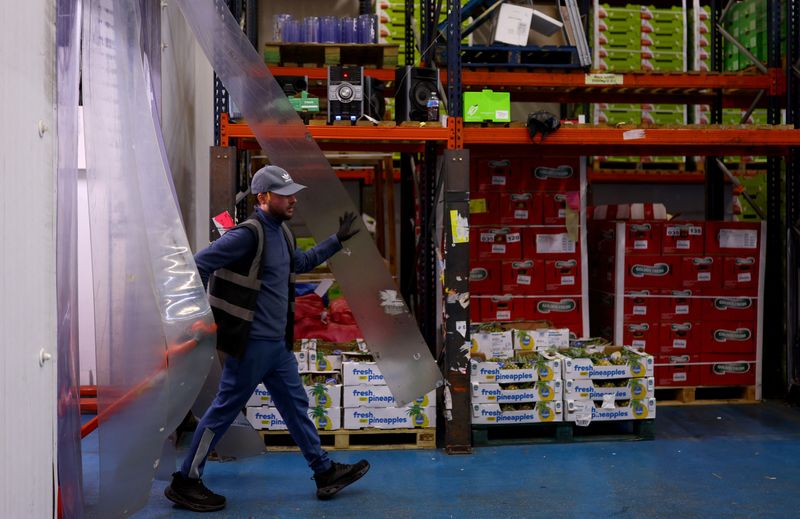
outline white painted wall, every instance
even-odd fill
[[[177,5],[168,1],[162,12],[162,125],[168,157],[190,245],[196,251],[208,244],[209,216],[209,148],[214,143],[213,70],[186,23]]]
[[[0,452],[3,458],[0,464],[0,518],[33,518],[54,517],[54,503],[56,444],[56,267],[56,195],[55,2],[51,0],[30,0],[25,2],[3,2],[0,6],[3,29],[0,33],[0,119],[5,122],[0,129],[0,203],[3,219],[0,243],[0,322],[2,353],[0,360]],[[53,358],[40,366],[39,353],[43,348]]]

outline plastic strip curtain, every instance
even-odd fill
[[[222,0],[196,2],[177,0],[182,12],[217,74],[254,132],[260,145],[266,152],[271,162],[288,170],[295,180],[311,187],[299,194],[297,210],[318,242],[337,231],[339,216],[346,210],[357,211],[343,186],[260,57],[246,37]],[[370,235],[360,223],[363,230],[346,244],[352,254],[338,253],[329,263],[357,320],[368,346],[373,353],[392,393],[399,403],[407,403],[433,388],[441,378],[441,374],[411,315],[401,297]]]
[[[87,177],[94,286],[97,353],[100,481],[97,517],[127,517],[147,502],[164,441],[175,429],[194,400],[215,355],[213,320],[180,220],[162,150],[159,129],[153,117],[153,94],[143,65],[140,41],[140,17],[137,0],[85,0],[83,18],[83,86],[87,156]]]
[[[80,50],[80,0],[57,0],[56,36],[58,168],[57,173],[57,265],[57,353],[58,358],[57,377],[57,413],[58,477],[63,518],[83,517],[82,471],[80,436],[79,368],[77,278],[77,197],[78,117],[78,85]]]

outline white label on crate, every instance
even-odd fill
[[[640,305],[636,305],[634,306],[633,307],[633,315],[646,315],[647,313],[647,306]]]
[[[566,209],[562,208],[559,208],[558,211],[558,218],[561,219],[565,219],[566,217]]]
[[[480,241],[483,243],[493,243],[495,240],[495,233],[481,233],[480,236]]]
[[[676,243],[676,249],[682,249],[686,250],[690,249],[690,240],[677,240]]]
[[[646,134],[645,130],[641,129],[635,130],[628,130],[623,133],[623,140],[636,140],[645,138]]]
[[[711,281],[711,272],[699,272],[697,276],[697,281]]]
[[[514,217],[515,219],[526,220],[528,219],[529,212],[526,210],[515,210],[514,213]]]
[[[571,286],[575,284],[575,277],[573,276],[562,276],[561,279],[561,285],[567,285]]]
[[[673,348],[680,349],[685,349],[687,346],[687,341],[684,339],[674,339],[673,342]]]
[[[673,375],[672,380],[675,382],[685,382],[687,379],[687,373],[685,372],[674,372]]]
[[[581,426],[587,426],[590,424],[592,415],[592,409],[594,405],[591,401],[586,402],[580,401],[574,402],[575,421],[576,425]]]
[[[721,229],[718,236],[720,248],[737,248],[756,249],[758,244],[758,231],[756,230],[728,229]]]
[[[518,231],[517,233],[509,233],[506,237],[506,242],[509,243],[519,243],[521,240],[521,235]]]
[[[747,273],[738,273],[737,278],[738,282],[750,282],[751,280],[751,275],[748,271]]]
[[[670,237],[674,237],[682,235],[681,234],[681,229],[678,227],[667,227],[666,230],[666,235]]]
[[[495,118],[498,119],[508,119],[509,117],[509,112],[506,110],[496,110],[496,114]]]
[[[503,310],[501,311],[497,311],[496,314],[496,319],[499,320],[510,320],[511,318],[511,311],[509,310]]]
[[[676,305],[675,308],[675,314],[688,314],[689,312],[689,305]]]
[[[645,348],[646,344],[646,341],[642,340],[633,340],[632,342],[632,346],[635,348]]]
[[[502,254],[506,253],[506,245],[504,244],[493,244],[491,248],[491,253]]]
[[[506,176],[502,175],[493,175],[491,178],[491,184],[494,185],[500,185],[505,186],[506,184]]]
[[[692,236],[702,236],[702,227],[698,226],[689,226],[688,231],[689,235]]]
[[[576,249],[576,243],[570,239],[568,233],[563,233],[559,234],[536,234],[536,252],[541,254],[544,253],[574,253]]]
[[[645,250],[648,248],[649,242],[648,240],[634,240],[634,249],[637,250]]]
[[[530,275],[523,275],[521,274],[517,276],[517,284],[522,285],[530,285],[532,279]]]

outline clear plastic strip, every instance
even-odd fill
[[[57,388],[58,396],[57,413],[58,477],[63,518],[83,517],[82,466],[80,439],[79,364],[77,280],[77,176],[78,154],[78,85],[79,79],[81,0],[57,0],[56,35],[58,168],[57,173],[56,287],[58,324],[57,329]]]
[[[297,210],[319,243],[338,229],[338,217],[346,210],[357,211],[343,186],[259,55],[250,43],[230,13],[224,0],[197,2],[177,0],[182,12],[213,67],[269,157],[271,162],[288,170],[295,180],[311,188],[298,194]],[[376,247],[368,232],[360,222],[362,231],[346,244],[351,253],[339,253],[328,262],[346,297],[370,350],[375,354],[377,362],[394,397],[402,405],[433,389],[441,379],[441,374]]]
[[[142,58],[140,14],[137,0],[87,0],[84,5],[83,32],[84,51],[83,72],[90,226],[95,303],[97,359],[100,477],[98,517],[125,517],[146,504],[165,440],[179,423],[195,399],[214,356],[213,320],[181,222],[162,148],[160,130],[153,112],[154,97]]]

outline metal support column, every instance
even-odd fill
[[[786,259],[786,247],[785,222],[781,200],[783,187],[780,157],[769,157],[767,165],[767,263],[764,298],[769,304],[764,316],[764,348],[762,369],[764,384],[764,392],[766,396],[783,396],[786,388],[787,367],[785,363],[786,355],[786,337],[785,320],[786,284],[784,263]],[[768,64],[769,68],[777,68],[781,66],[780,34],[780,0],[767,0],[767,32]],[[768,124],[780,124],[780,113],[781,101],[779,97],[771,95],[768,99]]]
[[[419,189],[420,233],[418,264],[418,290],[419,310],[417,317],[421,332],[433,354],[436,355],[437,333],[437,308],[435,236],[436,201],[437,181],[437,146],[435,142],[426,142],[422,168],[419,179]]]
[[[402,296],[413,313],[418,316],[416,301],[416,235],[415,231],[416,213],[416,194],[415,190],[413,158],[410,153],[402,153],[400,161],[400,261],[400,288]],[[414,1],[406,1],[405,6],[405,52],[404,65],[412,67],[415,63],[415,42],[413,29]]]
[[[786,159],[785,194],[787,231],[786,286],[787,305],[786,309],[787,367],[790,397],[795,400],[800,399],[800,245],[800,183],[797,178],[800,173],[800,149],[794,148]],[[787,4],[786,21],[787,53],[786,59],[787,67],[787,122],[800,131],[800,0],[789,0]]]
[[[469,294],[469,262],[470,244],[459,239],[458,232],[467,233],[465,225],[469,217],[469,154],[464,149],[461,137],[462,115],[461,47],[461,0],[448,0],[447,47],[447,60],[448,82],[447,89],[449,121],[452,137],[449,143],[450,149],[446,151],[444,160],[445,194],[444,218],[446,225],[444,249],[445,259],[445,338],[443,367],[447,383],[444,400],[444,447],[449,454],[471,453],[471,416],[468,359],[463,346],[469,343],[470,305]]]
[[[435,12],[436,0],[420,0],[420,12],[419,16],[420,20],[421,51],[422,55],[421,58],[423,65],[429,67],[433,65],[433,58],[435,50],[433,43],[436,38],[436,32],[437,30],[436,21],[439,14]]]
[[[724,174],[717,164],[717,157],[707,157],[705,172],[705,208],[707,220],[721,220],[724,216]],[[711,27],[712,70],[719,73],[722,69],[723,63],[723,41],[722,36],[718,29],[721,20],[723,5],[726,0],[711,0],[711,16],[712,20]],[[722,91],[718,89],[711,105],[711,124],[722,124]]]

